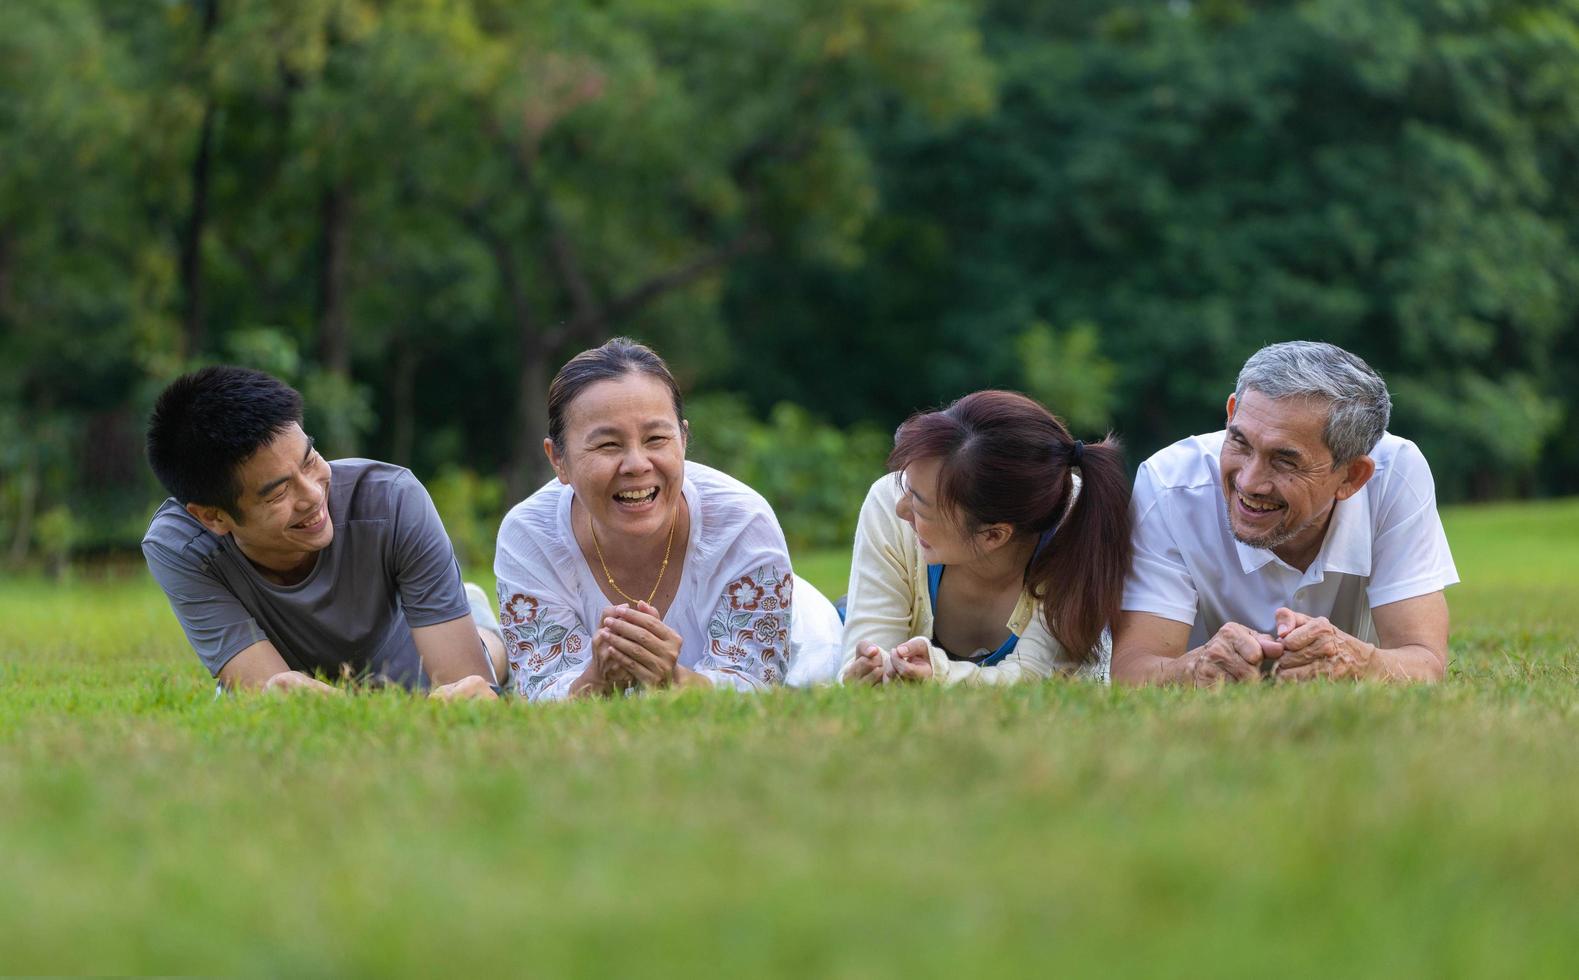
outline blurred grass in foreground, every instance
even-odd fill
[[[1042,973],[1377,975],[1571,975],[1578,964],[1579,868],[1571,843],[1579,817],[1579,680],[1572,572],[1579,557],[1579,501],[1450,511],[1448,530],[1464,583],[1449,592],[1455,620],[1453,676],[1441,688],[1257,688],[1209,693],[1113,690],[1058,682],[1003,691],[783,691],[767,697],[665,696],[562,706],[437,706],[392,693],[322,701],[243,698],[218,702],[157,591],[142,576],[54,585],[32,579],[0,582],[0,931],[0,972],[414,973],[521,970],[545,973],[843,975]],[[800,555],[796,566],[832,597],[842,592],[847,555]]]

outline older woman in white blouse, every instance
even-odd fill
[[[503,628],[516,693],[536,701],[666,686],[722,686],[745,690],[783,683],[789,668],[791,615],[796,586],[783,533],[768,503],[752,489],[719,471],[684,459],[688,432],[679,389],[660,357],[643,346],[620,337],[569,361],[550,385],[547,453],[558,478],[512,509],[501,526],[495,564]]]

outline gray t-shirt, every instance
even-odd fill
[[[156,512],[141,546],[150,570],[165,592],[193,648],[213,675],[241,650],[267,638],[292,669],[338,677],[344,673],[419,688],[428,686],[410,628],[437,624],[470,615],[453,548],[427,491],[408,469],[371,460],[344,459],[331,462],[329,513],[336,533],[305,580],[289,587],[264,579],[229,536],[212,534],[171,497]]]

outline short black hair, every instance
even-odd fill
[[[177,502],[219,507],[234,516],[241,489],[235,471],[248,458],[294,424],[302,423],[303,407],[301,395],[284,382],[264,372],[230,365],[215,365],[186,374],[170,384],[158,397],[149,421],[146,440],[147,459],[158,480]]]

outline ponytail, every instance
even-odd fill
[[[1111,435],[1096,444],[1073,444],[1080,449],[1080,485],[1072,505],[1057,523],[1052,539],[1033,560],[1027,572],[1026,587],[1039,601],[1049,629],[1065,650],[1089,663],[1094,657],[1103,629],[1117,618],[1131,561],[1130,487],[1119,440]]]
[[[1008,523],[1017,534],[1052,535],[1034,557],[1026,572],[1025,587],[1040,603],[1049,631],[1070,655],[1088,663],[1095,659],[1103,629],[1117,617],[1131,560],[1129,488],[1120,442],[1113,435],[1089,446],[1073,438],[1063,423],[1038,402],[1018,393],[988,390],[967,395],[941,411],[915,414],[898,429],[888,468],[896,473],[917,460],[936,459],[940,462],[937,493],[943,506],[956,512],[972,530],[986,524]],[[1081,481],[1078,492],[1073,488],[1076,471]]]

